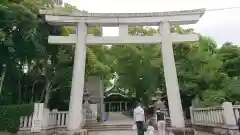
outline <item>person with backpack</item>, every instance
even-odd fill
[[[165,118],[165,114],[164,113],[159,110],[161,109],[157,109],[156,112],[157,119],[156,117],[157,121],[158,133],[158,135],[165,135],[165,123],[166,125]]]

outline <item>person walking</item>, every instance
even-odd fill
[[[138,135],[144,135],[145,127],[145,123],[144,125],[145,119],[144,109],[142,108],[140,103],[139,102],[133,112],[134,120],[134,121],[136,125]]]
[[[166,122],[165,121],[165,117],[164,113],[159,110],[161,109],[157,109],[156,111],[157,119],[158,135],[165,135],[165,126]]]

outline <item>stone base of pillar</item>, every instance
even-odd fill
[[[167,127],[166,130],[166,135],[195,135],[195,130],[192,128],[181,128]]]
[[[86,129],[78,129],[80,130],[70,131],[62,131],[57,134],[58,135],[88,135],[88,133]]]

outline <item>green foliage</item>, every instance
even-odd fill
[[[208,37],[200,36],[200,41],[197,43],[183,43],[174,45],[174,52],[177,70],[179,84],[183,106],[186,110],[191,105],[191,101],[198,95],[201,100],[201,104],[206,106],[219,104],[226,100],[230,101],[234,100],[235,102],[237,96],[233,96],[236,91],[237,86],[232,83],[231,84],[232,76],[238,76],[239,72],[235,71],[239,69],[238,63],[239,51],[239,47],[231,45],[221,47],[219,50],[215,41]],[[115,56],[114,65],[114,71],[117,75],[116,84],[118,88],[124,89],[128,92],[130,96],[136,96],[138,100],[142,99],[147,105],[148,99],[149,101],[158,87],[161,90],[163,99],[167,101],[167,94],[165,86],[162,60],[161,53],[161,48],[157,45],[145,46],[147,45],[123,45],[119,46],[114,46],[110,49]],[[157,32],[149,28],[135,27],[130,29],[130,35],[153,35]],[[171,31],[181,34],[192,33],[193,29],[183,29],[178,26],[173,26]],[[226,52],[232,50],[237,58],[233,59],[233,54]]]
[[[6,131],[12,133],[16,133],[18,131],[20,124],[20,116],[28,116],[32,114],[33,113],[34,105],[32,104],[24,104],[20,105],[12,105],[0,106],[0,130],[2,131]]]
[[[224,102],[225,100],[225,95],[224,91],[208,90],[204,91],[203,94],[202,99],[204,99],[200,102],[200,106],[206,107],[213,106],[218,106]]]
[[[74,53],[74,46],[48,45],[48,34],[61,35],[75,34],[75,27],[71,26],[59,27],[61,26],[52,26],[46,23],[43,16],[39,14],[39,8],[54,8],[54,4],[53,1],[43,0],[33,0],[9,1],[5,0],[0,2],[0,76],[2,73],[2,64],[7,64],[6,73],[1,93],[0,94],[0,105],[11,104],[31,103],[40,101],[45,103],[45,106],[49,106],[50,102],[52,107],[56,106],[54,97],[60,93],[65,93],[61,96],[61,101],[66,101],[65,104],[67,104],[69,100],[69,96],[64,95],[69,95],[71,84]],[[86,68],[85,72],[86,80],[89,75],[98,75],[108,79],[104,81],[108,84],[111,74],[109,74],[110,68],[107,64],[108,62],[105,57],[100,57],[106,48],[99,46],[92,46],[87,49],[87,53]],[[56,9],[68,12],[77,11],[76,7],[66,4],[62,7]],[[102,32],[100,27],[93,27],[88,30],[90,34],[101,36]]]
[[[62,46],[64,45],[49,45],[47,40],[49,35],[67,35],[76,33],[74,26],[53,26],[46,23],[43,16],[39,14],[39,8],[54,8],[59,11],[70,12],[76,11],[80,12],[84,12],[69,4],[65,4],[64,7],[54,7],[54,2],[47,0],[0,0],[0,75],[2,75],[3,69],[1,65],[7,64],[0,100],[0,105],[32,103],[39,101],[44,102],[46,106],[53,108],[58,108],[63,105],[68,106],[70,94],[74,53],[74,45]],[[179,86],[182,98],[183,107],[187,109],[191,104],[191,100],[196,96],[200,97],[201,103],[207,105],[218,104],[226,100],[234,102],[240,101],[238,89],[240,84],[239,78],[240,74],[240,47],[231,43],[225,43],[221,48],[217,48],[216,42],[212,39],[208,37],[200,35],[200,41],[196,43],[184,43],[173,45],[176,64]],[[101,76],[104,80],[105,88],[114,85],[114,88],[124,90],[131,97],[136,97],[137,100],[142,100],[147,105],[157,89],[162,90],[162,100],[167,101],[167,92],[165,86],[161,49],[160,45],[156,44],[152,45],[134,44],[125,44],[112,47],[95,45],[88,46],[85,73],[85,80],[91,75]],[[132,35],[149,36],[158,34],[158,30],[151,27],[139,27],[130,27],[129,34]],[[194,29],[184,29],[179,26],[172,26],[171,32],[182,34],[194,33]],[[98,26],[88,28],[88,33],[97,36],[102,36],[102,29]]]
[[[240,76],[240,66],[239,68],[240,60],[240,48],[237,46],[230,43],[226,43],[218,50],[218,54],[217,52],[219,58],[223,63],[222,67],[222,71],[227,73],[229,77],[231,77]]]

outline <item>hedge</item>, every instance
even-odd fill
[[[32,114],[34,109],[34,105],[32,104],[23,104],[19,105],[10,105],[0,106],[0,131],[6,131],[12,133],[17,133],[19,129],[20,123],[20,117],[23,116],[27,116]]]

